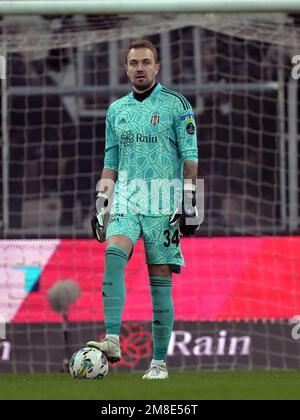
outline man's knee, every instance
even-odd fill
[[[172,276],[172,271],[171,266],[166,264],[162,265],[160,265],[148,264],[148,271],[150,276],[173,277]]]
[[[124,235],[113,235],[106,240],[107,247],[113,244],[118,246],[122,248],[126,252],[128,256],[130,256],[132,251],[133,245],[129,237],[128,237]]]

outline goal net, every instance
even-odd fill
[[[299,124],[297,67],[300,41],[300,20],[293,14],[171,14],[34,16],[3,16],[1,21],[0,52],[6,65],[6,77],[1,82],[1,159],[0,324],[7,324],[0,340],[0,371],[56,371],[64,367],[63,360],[88,340],[103,335],[103,310],[101,302],[101,284],[104,267],[104,247],[91,238],[90,215],[94,206],[96,186],[103,166],[105,115],[110,103],[130,90],[123,68],[124,55],[130,41],[146,37],[157,46],[161,65],[160,82],[186,96],[193,106],[197,119],[199,152],[199,177],[205,180],[205,217],[197,238],[181,240],[186,264],[180,279],[174,281],[176,321],[169,349],[169,366],[177,369],[260,368],[299,368],[298,324],[296,316],[300,309],[299,268],[299,171],[298,132]],[[126,270],[127,293],[122,338],[124,359],[117,369],[145,369],[151,357],[151,308],[143,245],[139,241]],[[69,307],[67,318],[53,311],[47,298],[50,287],[63,280],[74,280],[81,289],[80,297]],[[186,283],[194,282],[191,294],[186,289]]]

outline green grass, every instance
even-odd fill
[[[110,373],[108,377],[103,380],[93,381],[74,381],[68,374],[0,374],[0,400],[15,399],[64,399],[127,400],[185,400],[194,399],[198,400],[217,399],[300,399],[300,373],[293,371],[284,372],[198,372],[172,373],[167,381],[141,381],[141,373]]]

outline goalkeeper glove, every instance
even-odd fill
[[[195,185],[189,184],[184,186],[182,202],[170,218],[170,225],[173,226],[179,221],[179,231],[182,236],[190,236],[194,235],[196,230],[198,230],[200,226],[200,222],[196,205],[196,194]]]
[[[92,215],[91,224],[94,236],[100,243],[105,242],[106,236],[106,231],[109,217],[109,213],[107,208],[108,206],[108,198],[106,194],[102,193],[98,193],[96,203],[96,207]]]

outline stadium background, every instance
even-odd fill
[[[148,23],[152,19],[112,16],[107,17],[77,16],[34,17],[31,32],[24,18],[2,18],[1,23],[2,36],[10,35],[13,40],[5,53],[7,76],[2,82],[1,133],[1,231],[0,252],[1,322],[6,324],[6,334],[0,342],[0,372],[58,372],[64,368],[63,359],[91,338],[103,335],[103,313],[101,305],[101,280],[103,271],[104,247],[91,238],[89,222],[95,199],[95,191],[103,163],[105,111],[110,102],[127,92],[128,86],[122,67],[124,52],[130,41],[127,28],[134,28],[136,37],[145,36],[157,45],[162,66],[160,81],[168,87],[179,91],[189,99],[196,112],[199,137],[199,177],[205,179],[205,220],[196,238],[181,241],[187,266],[174,283],[176,321],[169,352],[169,366],[177,370],[230,369],[299,369],[299,341],[292,336],[293,325],[288,321],[300,312],[299,273],[299,246],[298,131],[299,127],[298,84],[291,77],[291,56],[297,52],[293,47],[265,38],[271,24],[274,36],[283,24],[297,33],[300,24],[296,16],[282,16],[284,24],[259,18],[264,31],[245,36],[241,22],[236,22],[239,32],[226,30],[217,22],[197,25],[182,17],[172,26],[169,20],[157,19],[155,27]],[[116,370],[140,370],[147,366],[151,357],[151,312],[143,245],[139,242],[126,272],[127,294],[122,334],[124,360]],[[67,321],[52,311],[47,298],[48,290],[60,280],[74,280],[81,289],[81,296],[70,308]],[[243,24],[254,29],[256,18]],[[89,35],[88,42],[82,45],[82,35]],[[23,34],[24,44],[15,35]]]

